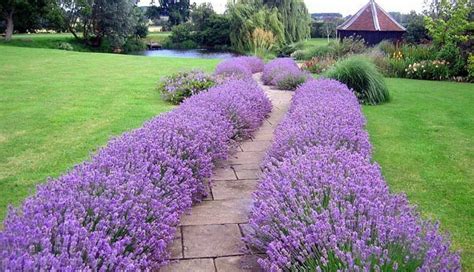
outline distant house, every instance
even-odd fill
[[[368,44],[373,45],[377,44],[384,40],[401,40],[403,35],[407,30],[378,5],[374,0],[369,0],[371,1],[361,9],[353,16],[337,27],[337,34],[341,39],[352,36],[361,36]]]

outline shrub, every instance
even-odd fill
[[[175,44],[180,44],[184,42],[190,41],[194,41],[193,28],[193,27],[191,23],[184,23],[172,27],[172,31],[170,36],[169,37],[171,42]]]
[[[158,89],[162,95],[163,99],[174,104],[179,104],[185,99],[191,96],[199,93],[210,88],[215,85],[215,81],[212,76],[208,75],[204,72],[195,70],[193,71],[181,72],[165,78],[159,83]]]
[[[408,61],[409,62],[417,62],[425,60],[432,60],[436,59],[436,53],[433,47],[429,45],[404,45],[398,50],[401,52],[402,58]]]
[[[449,78],[449,69],[448,67],[449,63],[445,61],[440,61],[437,60],[433,61],[423,61],[411,64],[405,70],[407,78],[415,79],[436,80],[445,80]]]
[[[124,43],[123,50],[126,53],[141,51],[146,49],[146,45],[144,41],[140,39],[136,39],[132,38],[130,40],[129,38],[125,44]]]
[[[259,183],[249,221],[250,229],[245,239],[249,248],[257,252],[264,252],[265,256],[258,260],[264,271],[393,271],[460,271],[460,254],[450,252],[450,241],[439,233],[437,225],[422,220],[414,208],[410,206],[405,196],[391,194],[378,165],[371,163],[370,144],[364,128],[365,121],[356,98],[345,85],[329,80],[321,80],[307,83],[298,88],[287,115],[275,133],[275,141],[265,159],[263,175]]]
[[[341,58],[345,57],[349,55],[360,54],[364,53],[367,51],[367,47],[364,40],[361,38],[357,36],[358,37],[348,37],[343,39],[342,42],[333,42],[328,46],[332,47],[333,53],[336,58]]]
[[[389,68],[388,69],[388,76],[394,77],[398,77],[402,78],[406,76],[406,69],[408,66],[407,62],[403,59],[399,59],[389,58],[388,61]]]
[[[266,64],[262,75],[263,84],[275,86],[282,90],[293,90],[300,85],[308,80],[311,76],[310,74],[299,69],[298,65],[290,58],[282,58],[278,59],[275,59]]]
[[[336,60],[330,57],[326,57],[322,58],[318,57],[314,57],[310,60],[303,63],[303,69],[315,74],[320,74],[326,71],[327,70],[336,63]]]
[[[338,62],[335,66],[326,72],[325,75],[329,78],[335,79],[345,84],[353,90],[361,103],[374,105],[389,101],[389,92],[383,77],[381,73],[377,69],[374,64],[364,57],[355,56]]]
[[[247,78],[251,78],[253,73],[261,72],[263,70],[264,62],[260,58],[256,57],[236,57],[225,60],[218,64],[214,75],[228,77]]]
[[[396,45],[391,41],[389,40],[384,40],[375,46],[375,48],[379,49],[381,51],[386,55],[388,56],[392,56],[397,49]]]
[[[385,76],[392,76],[390,72],[390,65],[389,60],[381,50],[380,48],[374,47],[369,51],[366,55],[375,65],[380,72]]]
[[[73,51],[74,49],[74,48],[70,43],[66,42],[60,42],[58,46],[58,49],[63,50],[69,51]]]
[[[466,65],[467,64],[466,60],[462,55],[461,50],[458,46],[451,44],[447,44],[441,48],[436,55],[437,60],[443,60],[449,63],[449,77],[451,78],[459,76],[467,76]]]
[[[282,45],[277,49],[277,53],[278,57],[288,57],[290,56],[297,51],[302,50],[304,47],[304,43],[302,42],[296,42],[298,43],[286,44]]]
[[[306,82],[311,75],[310,75],[299,70],[294,70],[292,71],[288,71],[287,73],[283,73],[275,77],[276,86],[281,90],[294,90],[299,86]]]
[[[295,71],[299,70],[299,69],[296,63],[293,59],[289,58],[278,58],[271,61],[265,65],[263,70],[262,77],[264,84],[269,85],[277,85],[277,82],[274,80],[280,75],[285,74],[289,71]]]
[[[247,136],[257,128],[271,109],[270,101],[254,81],[233,80],[187,100],[179,107],[148,122],[141,128],[114,139],[90,160],[75,167],[72,171],[39,187],[35,195],[27,199],[20,209],[11,209],[5,221],[5,227],[0,232],[0,271],[44,271],[77,270],[82,271],[129,270],[156,270],[165,263],[168,256],[166,249],[172,241],[179,218],[191,205],[193,201],[199,201],[205,193],[203,181],[211,176],[214,161],[225,158],[233,140]]]

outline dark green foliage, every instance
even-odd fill
[[[449,72],[449,77],[462,76],[467,76],[468,74],[466,67],[467,63],[467,58],[464,58],[460,49],[460,48],[452,44],[445,44],[439,51],[436,55],[438,60],[444,60],[448,62]]]
[[[213,48],[224,48],[230,46],[230,21],[228,16],[215,13],[212,7],[209,3],[204,3],[193,8],[191,15],[192,21],[181,24],[173,27],[170,37],[170,43],[168,47],[187,49],[200,47]]]
[[[409,43],[418,43],[429,40],[430,38],[428,34],[427,30],[425,26],[424,16],[420,14],[418,14],[414,11],[412,11],[407,17],[407,21],[406,32],[404,35],[404,39]]]
[[[345,84],[354,91],[360,102],[364,104],[377,105],[389,101],[390,98],[388,89],[381,73],[377,69],[375,65],[366,58],[359,56],[354,56],[339,62],[324,74],[325,76],[339,81]]]
[[[186,41],[194,41],[193,29],[193,25],[192,24],[188,22],[189,23],[185,23],[178,25],[177,25],[172,28],[172,32],[170,36],[170,39],[172,43],[177,44],[182,43]]]
[[[133,39],[133,38],[127,40],[123,47],[123,52],[126,53],[141,51],[146,49],[146,45],[145,44],[141,39]]]
[[[14,31],[26,32],[27,31],[34,31],[40,27],[42,22],[42,18],[47,15],[56,3],[54,0],[0,0],[0,21],[2,21],[0,28],[3,28],[5,32],[5,39],[10,40]]]
[[[181,23],[185,22],[189,19],[190,15],[190,0],[178,0],[180,1],[172,0],[158,0],[159,7],[153,11],[149,15],[157,18],[157,14],[167,16],[169,16],[169,23],[170,27],[181,24]],[[152,6],[156,2],[152,0],[151,2]]]
[[[209,47],[223,47],[230,46],[230,20],[228,16],[216,14],[212,14],[206,21],[205,27],[200,30],[197,34],[198,37],[200,37],[199,43],[204,46]]]

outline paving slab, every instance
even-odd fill
[[[215,268],[213,259],[188,259],[190,260],[185,260],[173,261],[167,266],[158,270],[161,272],[191,272],[189,271],[197,272],[215,272]]]
[[[238,178],[240,180],[258,180],[260,177],[262,173],[261,170],[257,169],[237,169],[239,170],[235,170]]]
[[[181,227],[178,227],[174,238],[169,248],[168,249],[170,253],[170,258],[173,259],[179,259],[183,258],[183,247],[182,242]]]
[[[245,256],[225,257],[215,259],[215,263],[217,272],[236,272],[243,271],[254,272],[258,272],[263,271],[258,264],[257,260],[258,260],[259,256],[255,255],[243,255]]]
[[[241,147],[243,152],[263,152],[265,151],[271,146],[272,142],[268,140],[266,141],[251,141],[242,143],[240,146]]]
[[[222,180],[236,180],[237,178],[234,171],[231,167],[226,167],[222,168],[219,168],[215,169],[212,178],[212,180],[217,180],[215,181]]]
[[[184,258],[218,257],[221,256],[241,255],[244,247],[244,244],[241,239],[241,233],[238,224],[226,224],[224,225],[189,226],[183,227]]]
[[[190,214],[185,214],[181,219],[181,225],[185,226],[192,225],[202,225],[244,223],[248,222],[248,216],[252,203],[252,199],[235,199],[231,200],[223,200],[205,201],[194,206]]]
[[[265,152],[238,152],[230,158],[229,159],[229,163],[233,165],[248,164],[255,164],[259,165],[264,157],[265,156]]]
[[[214,200],[219,200],[240,199],[247,199],[251,200],[252,193],[255,191],[257,184],[257,180],[245,180],[229,181],[225,181],[215,182],[213,188]]]

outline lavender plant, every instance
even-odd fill
[[[262,76],[262,79],[265,85],[270,85],[277,86],[281,89],[288,90],[294,90],[298,86],[305,82],[310,76],[307,72],[302,72],[292,58],[278,58],[271,61],[265,65]]]
[[[189,99],[173,111],[155,118],[136,130],[116,138],[89,160],[73,168],[70,172],[39,187],[35,195],[27,199],[19,209],[11,208],[5,221],[4,228],[0,233],[0,271],[58,270],[75,271],[96,271],[117,270],[122,271],[155,270],[165,264],[168,254],[166,249],[172,240],[180,217],[195,201],[200,201],[205,194],[203,181],[210,176],[215,161],[226,157],[228,149],[235,139],[246,137],[258,127],[271,109],[271,104],[261,89],[253,81],[233,80]]]
[[[197,70],[189,71],[182,72],[166,77],[159,82],[158,89],[161,94],[164,100],[170,102],[174,104],[179,104],[185,99],[193,95],[195,95],[210,88],[216,84],[216,80],[212,76],[207,74],[202,71]]]
[[[390,194],[378,165],[371,163],[370,146],[367,134],[364,130],[365,121],[356,97],[345,85],[331,80],[320,80],[307,83],[298,88],[288,114],[276,131],[275,142],[265,160],[263,176],[257,190],[249,222],[252,232],[244,239],[253,250],[267,253],[259,262],[266,271],[460,271],[460,254],[450,251],[450,242],[439,230],[437,225],[423,220],[403,195]]]
[[[228,59],[220,63],[216,68],[215,75],[220,76],[226,77],[243,78],[251,78],[253,73],[262,72],[264,64],[262,59],[255,57],[251,57],[246,56],[242,57],[237,57]]]

